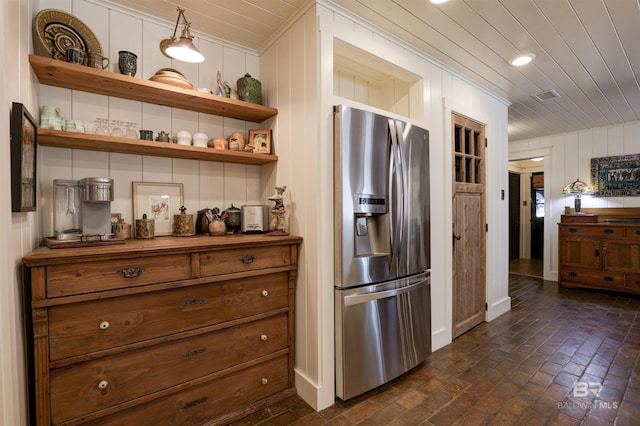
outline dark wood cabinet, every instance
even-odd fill
[[[636,278],[640,277],[640,233],[635,233],[639,226],[622,223],[613,223],[599,222],[590,219],[586,220],[578,215],[564,216],[559,226],[559,283],[560,287],[589,288],[640,293],[640,283],[636,283]]]
[[[152,240],[136,240],[116,245],[59,249],[39,248],[23,259],[30,280],[27,289],[33,323],[32,346],[34,382],[35,423],[39,425],[112,424],[169,424],[192,425],[227,423],[295,393],[293,372],[294,360],[294,295],[299,237],[274,237],[259,235],[232,235],[223,237],[163,237]]]

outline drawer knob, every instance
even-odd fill
[[[599,249],[595,249],[594,254],[595,258],[596,257],[600,256],[600,251]]]
[[[268,379],[266,378],[262,378],[261,380],[261,384],[264,385],[268,384]]]
[[[256,258],[256,256],[252,255],[246,255],[241,258],[242,263],[247,264],[251,264]]]
[[[636,285],[640,286],[640,280],[636,280],[635,283]]]
[[[573,277],[577,277],[577,273],[575,272],[569,272],[569,276]]]
[[[98,383],[98,387],[99,389],[103,389],[107,388],[109,384],[108,381],[104,380],[103,380]]]
[[[569,228],[569,232],[574,233],[578,232],[577,231],[577,228]]]
[[[121,275],[125,278],[130,279],[135,278],[140,276],[143,271],[144,273],[144,268],[136,267],[132,267],[130,268],[122,269],[116,272]]]
[[[609,235],[614,233],[614,230],[612,229],[605,229],[604,232],[604,234],[608,234]]]
[[[605,281],[610,282],[614,281],[614,278],[610,276],[605,276],[604,279]]]
[[[266,341],[267,339],[267,335],[263,334],[260,337],[261,341]]]
[[[267,290],[263,290],[261,293],[261,294],[263,297],[267,297],[269,294]]]
[[[108,321],[104,321],[99,324],[100,329],[105,330],[109,328],[110,327],[110,323]]]

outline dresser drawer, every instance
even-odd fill
[[[566,225],[560,225],[560,236],[591,236],[614,237],[622,238],[626,230],[622,227],[617,226],[587,225]]]
[[[54,370],[51,373],[51,402],[53,423],[59,423],[134,399],[257,358],[287,347],[287,314],[281,314],[277,316],[174,342],[150,347]]]
[[[87,424],[96,425],[176,425],[182,426],[212,424],[217,424],[215,419],[229,412],[251,404],[259,400],[287,389],[288,385],[288,359],[285,355],[258,365],[247,368],[236,373],[177,393],[104,418],[88,422]]]
[[[625,230],[625,235],[627,238],[631,238],[640,240],[640,227],[635,226],[637,227],[626,227]]]
[[[628,291],[636,293],[640,293],[640,274],[627,274],[625,277],[625,290]]]
[[[200,255],[200,270],[202,276],[208,276],[253,270],[290,265],[291,263],[290,247],[287,245],[277,245],[279,246],[234,249],[219,251],[205,252]]]
[[[137,286],[149,284],[182,280],[191,278],[191,271],[190,254],[158,256],[110,260],[95,262],[82,262],[60,265],[51,265],[47,267],[47,297],[56,297]]]
[[[50,307],[49,312],[50,361],[53,361],[162,336],[215,324],[288,306],[288,274],[284,272],[259,277],[231,280],[222,282],[135,295]]]
[[[613,289],[624,289],[624,274],[620,273],[576,268],[560,268],[560,279],[566,281],[604,289],[610,288]]]

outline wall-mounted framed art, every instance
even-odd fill
[[[591,158],[591,184],[595,196],[602,196],[606,197],[617,196],[636,196],[640,195],[640,154],[625,155],[595,158]]]
[[[36,182],[37,126],[36,121],[22,103],[12,102],[10,129],[11,183],[11,194],[12,212],[27,212],[36,210]]]

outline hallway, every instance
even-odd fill
[[[509,273],[511,274],[522,275],[531,277],[542,278],[543,276],[543,264],[542,260],[538,259],[528,259],[518,258],[510,261],[509,266]]]
[[[472,425],[492,424],[509,425],[637,425],[640,414],[640,297],[594,291],[558,289],[557,283],[510,273],[511,311],[489,323],[483,323],[431,355],[427,362],[406,375],[367,394],[316,412],[297,396],[258,412],[238,422],[233,426],[264,425]]]

